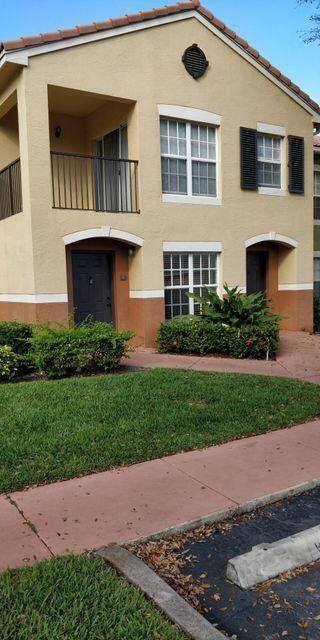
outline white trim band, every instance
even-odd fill
[[[222,252],[222,242],[163,242],[163,251],[166,252]]]
[[[218,206],[222,204],[221,199],[216,197],[198,196],[187,195],[171,194],[162,194],[162,201],[165,203],[183,204],[200,205]]]
[[[216,125],[219,126],[221,123],[221,116],[212,112],[195,108],[186,107],[184,106],[174,105],[158,104],[158,111],[160,116],[171,117],[173,118]]]
[[[292,291],[309,290],[313,290],[314,286],[313,283],[299,283],[295,284],[279,284],[278,286],[278,290],[281,291]]]
[[[249,238],[244,242],[246,248],[247,248],[258,243],[267,241],[276,242],[296,248],[299,244],[297,240],[291,237],[283,235],[272,231],[267,232],[269,233],[264,233]]]
[[[262,133],[284,137],[286,136],[286,128],[282,126],[265,123],[259,122],[257,124],[257,132]]]
[[[117,239],[132,245],[138,246],[142,247],[144,240],[143,238],[122,230],[114,229],[107,226],[102,226],[104,227],[87,229],[79,231],[63,236],[63,241],[66,246],[68,245],[82,240],[94,238],[108,238]]]
[[[0,302],[26,303],[32,304],[45,303],[63,303],[68,302],[68,294],[0,294]]]
[[[284,189],[271,187],[267,187],[259,186],[258,189],[258,193],[262,195],[275,196],[286,196],[288,192]]]
[[[164,298],[164,291],[163,289],[161,290],[133,290],[129,292],[129,297],[135,299],[139,298],[141,299],[160,298]]]

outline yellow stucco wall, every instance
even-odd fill
[[[312,116],[272,82],[196,20],[192,19],[34,57],[21,74],[18,104],[24,199],[24,213],[11,220],[0,223],[0,240],[6,224],[7,261],[11,262],[17,246],[17,226],[25,225],[24,216],[29,219],[32,238],[34,294],[67,292],[64,235],[89,228],[108,226],[144,237],[144,244],[131,261],[130,289],[158,290],[163,288],[162,241],[217,241],[223,243],[221,280],[245,286],[245,240],[250,237],[272,231],[295,238],[300,243],[296,250],[284,253],[279,272],[279,283],[312,283]],[[140,215],[52,210],[50,149],[88,150],[93,138],[110,130],[125,119],[128,121],[129,157],[139,160]],[[219,131],[220,155],[221,206],[162,203],[158,104],[172,104],[207,110],[221,116],[221,126]],[[303,136],[305,140],[305,196],[275,197],[242,191],[240,185],[239,127],[243,126],[256,128],[258,121],[286,127],[286,133]],[[132,101],[120,103],[116,111],[114,104],[104,105],[84,118],[48,112],[48,84],[89,92],[110,98]],[[195,41],[205,52],[210,64],[205,76],[196,81],[187,74],[181,61],[183,50]],[[11,269],[0,270],[0,291],[12,293],[30,292],[30,276],[25,269],[13,274]],[[62,123],[63,133],[59,142],[53,136],[54,125]]]

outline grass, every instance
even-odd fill
[[[32,567],[8,571],[0,576],[0,640],[164,640],[183,640],[184,636],[155,609],[138,590],[129,585],[100,559],[95,559],[84,556],[69,556],[39,563]]]
[[[194,449],[307,421],[320,415],[320,399],[319,386],[291,379],[235,374],[204,373],[191,371],[158,369],[153,371],[49,381],[25,382],[0,386],[0,493],[34,484],[45,483],[151,459],[176,452]]]

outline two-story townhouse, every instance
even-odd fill
[[[192,0],[137,14],[3,43],[0,56],[0,318],[42,322],[80,321],[89,314],[102,321],[114,321],[118,329],[134,328],[137,343],[153,347],[159,322],[177,315],[198,311],[186,294],[210,286],[221,292],[224,281],[248,291],[266,290],[275,310],[284,315],[284,328],[312,330],[313,284],[313,126],[320,121],[319,106],[253,48],[196,1]]]
[[[316,134],[313,139],[314,149],[314,294],[320,297],[320,134]]]

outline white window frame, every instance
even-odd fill
[[[220,180],[220,132],[221,116],[204,110],[175,105],[166,105],[162,104],[158,105],[159,119],[159,129],[160,127],[160,118],[171,120],[185,121],[186,127],[187,157],[177,156],[178,159],[185,159],[187,162],[187,194],[178,194],[162,193],[162,201],[165,203],[207,205],[221,205]],[[191,145],[191,124],[201,124],[215,129],[215,144],[216,156],[215,160],[216,172],[216,196],[210,196],[192,195],[192,168]],[[160,157],[165,156],[160,149]],[[160,142],[160,130],[159,132],[159,144]]]
[[[280,187],[258,186],[258,193],[262,195],[275,196],[284,196],[289,195],[286,186],[286,148],[285,146],[286,130],[283,126],[259,122],[257,124],[257,135],[266,135],[280,138],[280,161],[281,167],[280,171],[281,177]]]
[[[313,258],[314,258],[313,265],[313,285],[320,282],[320,279],[318,280],[315,279],[315,272],[314,263],[315,259],[316,259],[320,260],[320,251],[314,251]],[[314,288],[315,290],[315,285]]]
[[[313,258],[316,259],[320,259],[320,250],[318,250],[313,252]],[[319,173],[320,175],[320,166],[319,164],[315,164],[314,167],[314,173]],[[320,226],[320,219],[313,219],[313,224],[316,226]],[[315,193],[315,179],[314,182],[314,197],[318,197],[320,197],[320,193],[319,192],[319,196]],[[317,280],[313,277],[314,284],[319,281]]]
[[[166,290],[179,290],[184,289],[189,292],[193,293],[195,288],[211,287],[214,288],[218,295],[221,296],[220,275],[220,271],[221,267],[220,263],[221,257],[220,249],[202,249],[190,248],[186,249],[182,248],[164,248],[174,244],[184,246],[184,243],[163,243],[163,256],[165,253],[178,254],[188,254],[188,263],[189,285],[164,285],[164,295]],[[193,276],[193,258],[194,254],[216,254],[216,285],[211,285],[199,284],[194,285]],[[195,302],[193,298],[189,298],[189,314],[194,315],[194,306]],[[193,243],[196,245],[208,244],[210,243]],[[190,246],[192,243],[186,243],[186,246]],[[220,245],[220,243],[213,243],[213,245]],[[166,321],[170,321],[170,319],[166,319]],[[178,316],[172,316],[173,318]]]
[[[314,177],[316,173],[317,174],[318,174],[320,178],[320,165],[316,164],[315,166],[314,164]],[[314,180],[314,196],[316,197],[320,197],[320,185],[319,188],[319,193],[316,193],[316,188],[315,178]]]
[[[314,174],[318,172],[320,176],[320,165],[316,164],[315,166],[314,164]],[[319,226],[320,224],[320,219],[313,219],[313,224],[317,226]],[[314,197],[320,197],[320,193],[319,192],[319,196],[315,193],[315,179],[314,181]],[[314,252],[316,253],[320,253],[320,252]],[[314,257],[319,257],[315,255]]]

